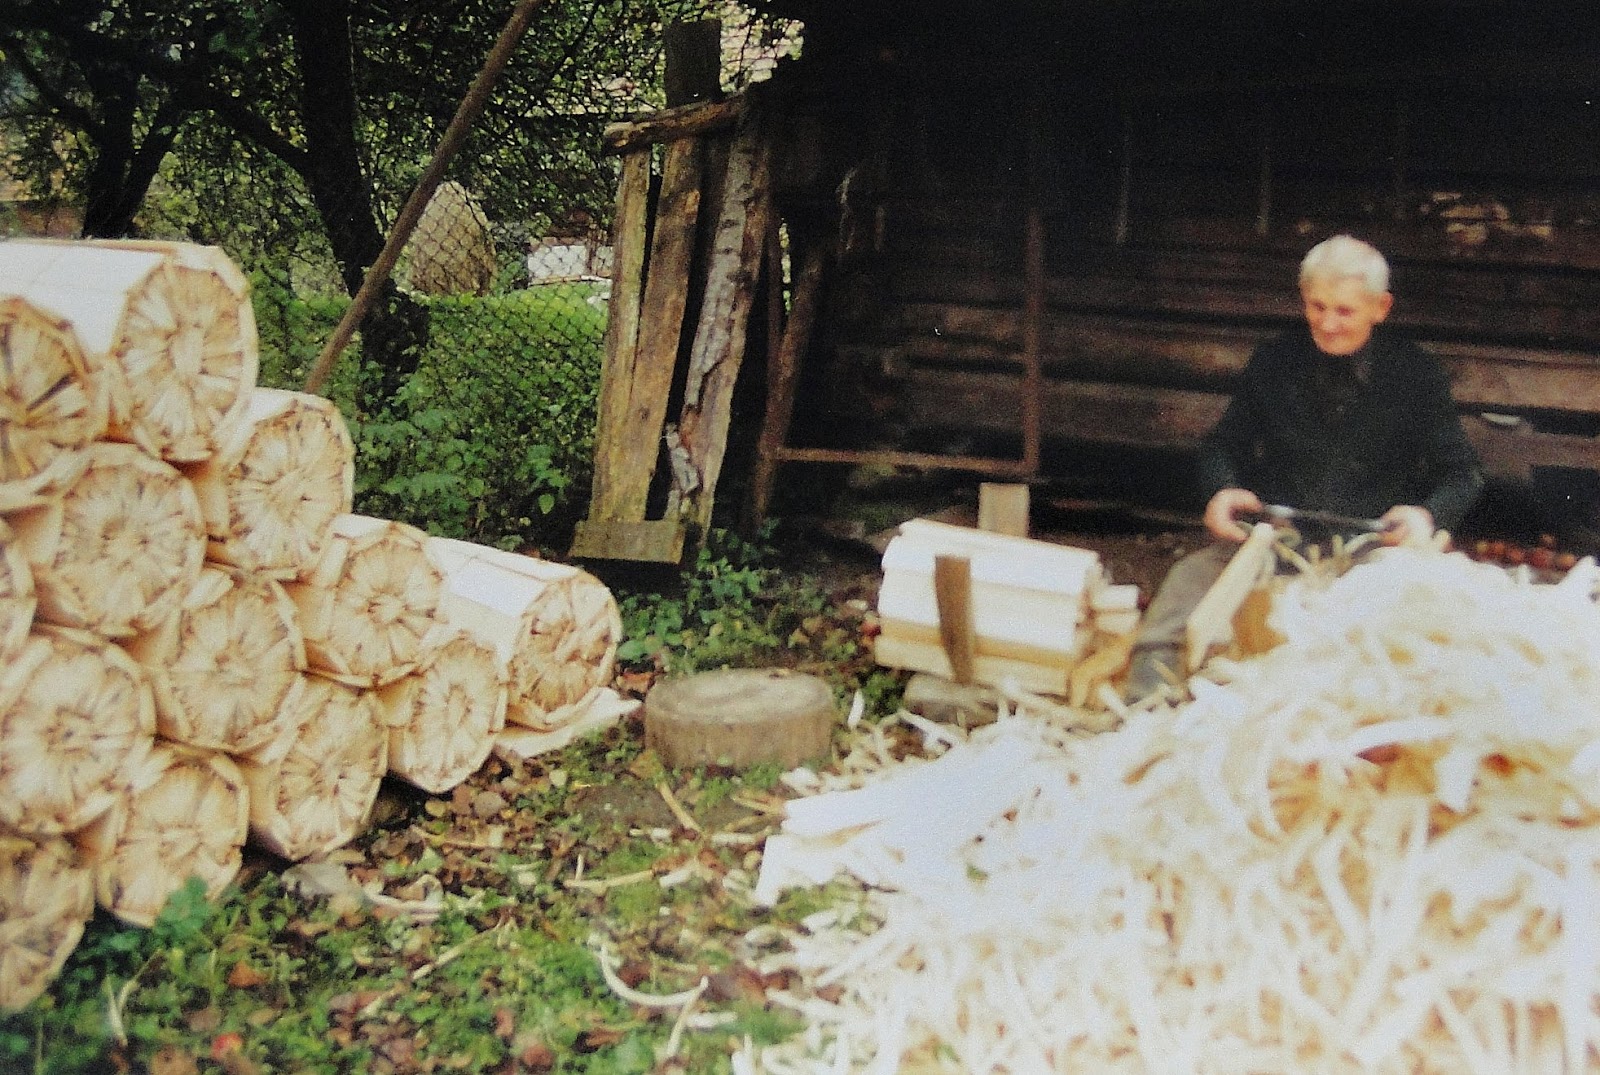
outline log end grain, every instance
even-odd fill
[[[819,678],[778,669],[728,669],[665,680],[654,687],[645,702],[646,743],[671,767],[713,764],[739,768],[772,762],[787,768],[827,755],[838,710],[831,689]]]

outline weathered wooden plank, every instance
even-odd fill
[[[621,506],[617,499],[624,467],[632,455],[622,448],[631,431],[627,410],[637,348],[648,221],[648,201],[651,155],[648,148],[629,153],[623,159],[613,234],[615,256],[612,291],[598,403],[594,474],[590,505],[590,519],[615,519]]]
[[[1192,673],[1202,665],[1213,646],[1231,640],[1234,616],[1247,596],[1270,569],[1273,559],[1273,526],[1258,522],[1227,564],[1221,575],[1196,606],[1185,623],[1185,657],[1187,670]]]
[[[603,145],[610,151],[625,152],[649,145],[681,138],[695,137],[728,129],[735,125],[744,111],[744,97],[735,97],[724,101],[695,103],[643,114],[607,127],[602,136]]]
[[[1189,449],[1220,416],[1228,398],[1221,393],[1092,382],[1046,380],[1041,409],[1050,438],[1146,448]],[[1014,405],[1020,392],[1020,379],[1013,375],[960,372],[912,375],[900,383],[899,399],[903,407],[903,417],[917,427],[931,429],[963,429],[987,433],[1016,435]]]
[[[1074,441],[1142,449],[1190,451],[1221,415],[1228,398],[1222,393],[1088,382],[1046,381],[1043,404],[1048,439]],[[1016,394],[1020,382],[1015,375],[948,373],[933,378],[908,378],[902,397],[909,418],[929,428],[961,428],[997,434],[1016,433],[1008,417],[1007,394]],[[1600,437],[1537,432],[1525,427],[1508,430],[1467,414],[1462,420],[1469,437],[1491,472],[1527,475],[1532,467],[1565,467],[1600,471]],[[918,457],[926,467],[941,457]]]
[[[1579,435],[1536,432],[1527,428],[1503,429],[1476,417],[1468,417],[1463,420],[1469,439],[1473,442],[1487,470],[1527,477],[1533,467],[1564,467],[1600,471],[1600,438]]]
[[[614,520],[590,519],[578,522],[570,556],[581,559],[611,559],[674,564],[682,562],[686,533],[685,527],[675,519],[651,520]]]
[[[634,360],[624,415],[617,431],[617,456],[610,481],[615,489],[610,517],[643,520],[650,486],[656,471],[671,384],[676,369],[688,295],[700,200],[702,154],[699,139],[680,139],[666,146]]]
[[[691,520],[702,532],[709,526],[731,418],[732,391],[745,350],[747,330],[772,209],[770,187],[771,149],[753,115],[747,113],[738,126],[730,151],[725,190],[707,272],[707,283],[689,360],[678,432],[686,466],[674,468],[674,502],[689,509]]]

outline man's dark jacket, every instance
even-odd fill
[[[1429,508],[1438,527],[1454,528],[1482,490],[1481,470],[1451,400],[1448,379],[1437,361],[1410,341],[1377,327],[1367,345],[1353,357],[1326,356],[1315,347],[1308,328],[1303,326],[1257,347],[1222,418],[1203,441],[1199,459],[1202,490],[1207,497],[1227,487],[1250,489],[1266,502],[1372,518],[1401,503]]]

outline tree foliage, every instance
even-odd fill
[[[11,87],[0,115],[22,176],[40,193],[64,194],[82,204],[86,236],[132,235],[153,221],[202,241],[223,241],[247,262],[293,254],[309,265],[324,255],[344,291],[353,293],[383,244],[384,235],[505,21],[506,5],[488,0],[276,0],[252,5],[216,0],[11,0],[0,9],[0,85]],[[483,198],[493,217],[535,227],[576,208],[603,219],[610,203],[611,169],[598,155],[602,124],[642,104],[641,86],[655,86],[662,26],[671,18],[700,16],[709,6],[702,0],[595,0],[579,4],[544,3],[454,171]],[[387,295],[388,327],[368,325],[369,355],[399,383],[423,341],[403,302]]]

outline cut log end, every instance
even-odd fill
[[[60,836],[33,839],[0,833],[0,922],[6,927],[0,933],[0,1012],[19,1012],[44,992],[74,949],[95,907],[91,873],[68,841]]]
[[[770,762],[789,768],[829,754],[832,729],[839,715],[831,689],[817,677],[780,670],[736,669],[702,673],[662,682],[652,690],[645,703],[646,742],[672,767],[714,764],[738,769]]]

